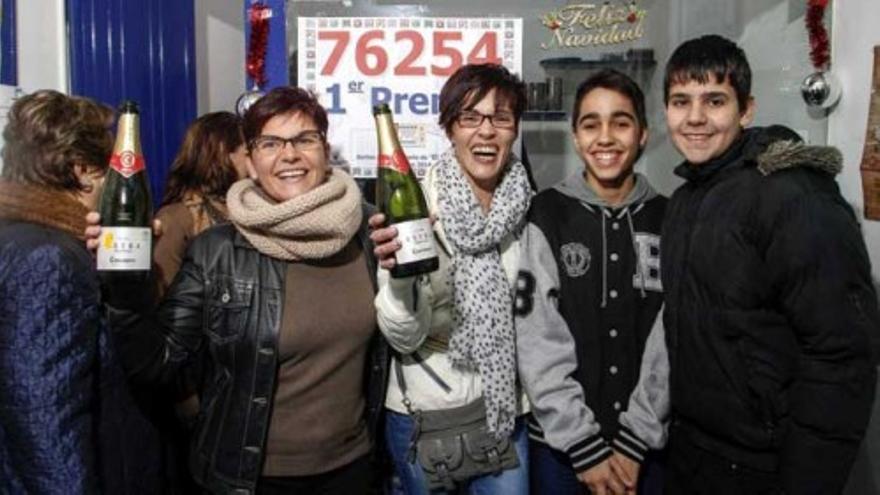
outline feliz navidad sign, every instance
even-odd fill
[[[589,3],[571,4],[544,14],[541,19],[543,24],[550,32],[550,39],[540,44],[543,50],[587,47],[619,44],[638,40],[644,36],[644,21],[648,12],[634,1],[624,4],[605,2],[600,4]]]

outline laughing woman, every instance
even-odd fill
[[[393,252],[399,248],[395,227],[379,228],[383,220],[379,215],[370,221],[377,229],[372,233],[383,268],[379,271],[380,290],[376,300],[379,327],[396,352],[386,400],[386,438],[403,492],[409,495],[463,491],[471,494],[527,494],[527,435],[522,417],[528,405],[516,382],[512,288],[516,275],[518,238],[532,193],[525,168],[511,151],[525,103],[524,84],[500,65],[466,65],[451,76],[440,93],[440,122],[453,146],[428,170],[423,186],[431,212],[436,218],[434,230],[440,253],[440,268],[428,276],[391,279],[386,269],[394,266]],[[491,439],[486,446],[462,451],[484,469],[469,477],[458,476],[454,465],[460,453],[433,448],[416,438],[425,430],[424,415],[439,410],[459,421],[475,412],[485,411],[484,423]]]
[[[136,381],[168,382],[204,348],[209,371],[200,391],[200,410],[193,437],[190,463],[196,482],[212,493],[260,494],[303,493],[349,494],[366,492],[375,472],[371,463],[386,377],[386,349],[376,328],[373,304],[375,270],[360,191],[351,176],[328,166],[327,115],[314,96],[299,88],[282,87],[272,90],[246,111],[243,128],[250,155],[249,178],[235,183],[226,197],[230,223],[209,229],[191,242],[178,273],[155,313],[131,305],[132,293],[113,288],[109,314],[125,366]],[[91,245],[98,229],[90,228]]]

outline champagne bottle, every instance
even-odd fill
[[[106,281],[146,281],[151,265],[151,254],[152,234],[151,230],[152,206],[150,191],[141,145],[139,129],[139,112],[137,104],[132,101],[125,101],[120,107],[116,139],[99,204],[102,229],[97,256],[97,267]]]
[[[372,109],[376,122],[378,141],[378,178],[376,184],[376,197],[377,205],[384,214],[388,224],[396,226],[402,247],[396,253],[396,264],[391,271],[391,276],[397,278],[431,272],[438,268],[439,263],[427,206],[424,196],[407,158],[400,145],[388,104],[379,104]]]

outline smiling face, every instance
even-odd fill
[[[714,76],[710,76],[708,82],[704,84],[694,80],[670,85],[666,110],[666,117],[669,133],[674,145],[687,161],[695,165],[700,165],[720,156],[730,148],[740,135],[744,127],[751,123],[754,113],[754,100],[750,97],[745,109],[741,109],[737,99],[735,89],[726,79],[720,84]]]
[[[648,133],[639,123],[631,100],[619,92],[601,87],[597,87],[586,94],[581,100],[579,107],[579,116],[573,134],[574,144],[585,166],[585,178],[596,193],[603,197],[614,191],[628,192],[633,183],[633,166],[639,155],[641,149],[647,142]]]
[[[516,126],[510,129],[500,129],[495,127],[487,117],[475,128],[462,127],[458,121],[453,123],[449,137],[452,143],[457,160],[472,186],[488,194],[493,192],[510,157],[512,145],[516,135]],[[495,96],[496,92],[493,88],[475,105],[465,105],[468,114],[475,112],[484,116],[492,116],[505,113],[512,115],[513,111],[509,103],[502,100],[501,104],[496,106]]]
[[[326,143],[307,150],[297,150],[291,143],[285,142],[277,152],[262,152],[257,145],[251,151],[251,159],[248,164],[248,175],[256,181],[267,195],[278,202],[283,202],[308,192],[324,182],[329,170]],[[260,136],[272,136],[290,139],[311,131],[318,132],[318,127],[311,118],[299,112],[276,115],[269,119],[262,128]]]

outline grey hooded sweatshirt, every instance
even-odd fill
[[[648,449],[662,449],[666,440],[666,419],[669,409],[668,377],[669,368],[661,317],[660,234],[666,199],[657,194],[644,176],[636,174],[634,188],[620,205],[610,206],[592,190],[579,172],[534,198],[521,242],[520,271],[517,286],[516,322],[519,375],[531,403],[534,421],[529,424],[530,437],[568,454],[575,472],[585,471],[604,460],[615,450],[641,463]]]

